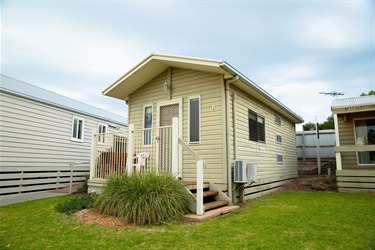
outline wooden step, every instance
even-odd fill
[[[184,185],[190,190],[196,190],[197,188],[197,186],[196,182],[184,182]],[[203,188],[209,188],[209,182],[204,182],[203,184]]]
[[[203,193],[203,197],[214,196],[218,194],[218,193],[219,192],[210,190],[208,191],[204,191]],[[197,193],[192,194],[196,197],[197,197]]]
[[[211,218],[226,214],[230,213],[240,208],[239,206],[224,206],[226,207],[222,207],[215,209],[209,211],[204,213],[204,215],[188,214],[187,213],[184,217],[186,221],[195,222],[201,222]]]
[[[228,205],[229,202],[227,201],[226,201],[219,200],[215,201],[203,204],[205,211],[220,207]]]

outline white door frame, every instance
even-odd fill
[[[174,104],[178,104],[179,106],[179,118],[178,116],[179,122],[179,137],[182,138],[183,124],[182,126],[183,120],[183,108],[182,106],[183,102],[182,98],[177,98],[179,99],[174,99],[166,101],[158,102],[157,105],[157,128],[159,128],[160,120],[160,109],[161,107],[170,105]],[[179,176],[177,176],[182,178],[182,148],[183,147],[179,146]]]

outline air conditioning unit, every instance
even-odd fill
[[[247,183],[258,180],[257,179],[257,165],[255,161],[249,160],[235,160],[234,165],[234,182],[237,183]]]

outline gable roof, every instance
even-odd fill
[[[125,117],[106,111],[101,109],[78,101],[45,89],[2,75],[0,75],[0,92],[3,92],[28,99],[56,107],[85,115],[95,118],[103,120],[123,126],[126,126]]]
[[[331,105],[331,109],[333,113],[346,113],[350,112],[367,111],[374,111],[375,109],[375,95],[371,95],[367,96],[363,96],[350,98],[336,99],[333,100]]]
[[[226,80],[234,77],[238,77],[238,81],[231,83],[273,109],[277,112],[281,113],[295,123],[299,123],[303,122],[303,119],[279,101],[234,68],[225,61],[199,58],[176,56],[171,55],[151,54],[137,65],[112,84],[102,92],[105,95],[124,100],[127,100],[130,95],[155,77],[170,67],[194,70],[213,73],[222,74]]]

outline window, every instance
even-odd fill
[[[100,135],[101,134],[105,134],[107,131],[107,125],[103,124],[100,124],[99,122],[98,127],[98,134],[99,134],[98,138],[98,142],[101,143],[105,143],[105,137]]]
[[[282,143],[282,136],[278,134],[276,134],[276,142],[280,144]]]
[[[281,117],[275,114],[275,122],[276,124],[281,125]]]
[[[152,129],[151,131],[152,125],[152,111],[153,107],[151,106],[146,106],[144,109],[144,145],[151,145],[152,139]]]
[[[77,117],[73,116],[72,125],[72,127],[71,140],[76,141],[83,141],[84,129],[84,119]]]
[[[265,142],[265,118],[254,112],[250,110],[248,112],[249,132],[249,140],[260,142]]]
[[[369,119],[365,120],[355,120],[355,133],[356,145],[375,145],[375,119]],[[375,164],[375,151],[364,151],[360,152],[357,152],[357,156],[358,164]]]
[[[200,97],[196,97],[192,98],[189,98],[189,143],[199,143],[200,141]]]
[[[277,158],[277,163],[283,163],[284,162],[283,159],[283,155],[281,154],[276,154]]]

